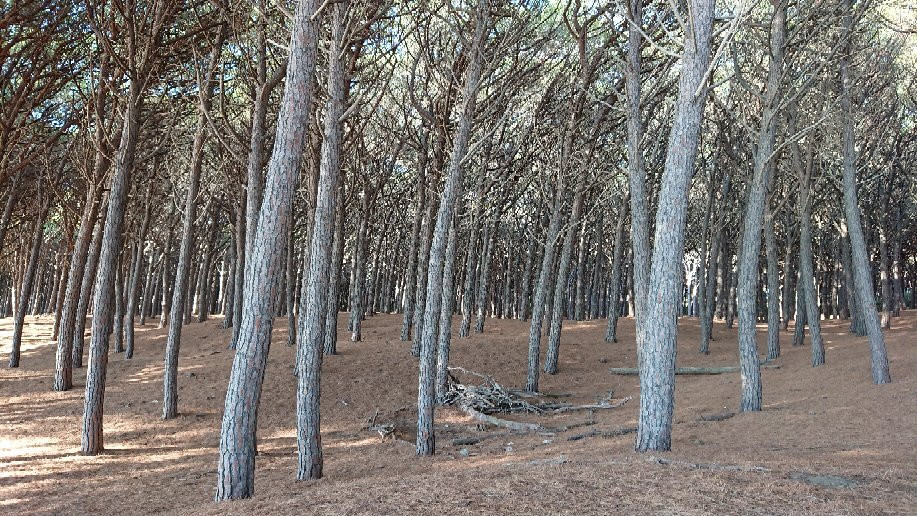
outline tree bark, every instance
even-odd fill
[[[706,95],[704,84],[710,56],[710,43],[715,0],[689,0],[693,34],[686,34],[674,119],[669,137],[655,223],[655,234],[649,278],[645,291],[653,296],[644,300],[643,322],[638,324],[638,361],[640,365],[640,412],[635,450],[668,450],[671,446],[671,430],[674,405],[674,371],[677,328],[677,297],[680,286],[678,270],[683,262],[687,196],[691,176],[693,172]],[[639,260],[635,255],[635,268],[641,267]],[[632,190],[632,199],[641,193]],[[633,218],[632,228],[639,223]]]
[[[130,78],[130,95],[126,100],[121,136],[108,195],[108,205],[97,269],[97,278],[95,282],[92,325],[84,404],[84,413],[80,452],[84,455],[97,455],[104,449],[103,432],[104,397],[108,358],[109,338],[112,330],[113,314],[112,298],[119,255],[122,250],[122,228],[130,180],[140,128],[140,117],[142,97],[141,78]]]
[[[27,305],[27,301],[32,294],[38,260],[44,238],[44,223],[49,207],[49,199],[43,198],[43,193],[39,192],[38,200],[39,208],[34,221],[30,249],[25,270],[22,279],[19,297],[20,301],[16,310],[11,350],[8,364],[10,368],[19,367],[21,352],[21,344]]]
[[[843,199],[847,225],[851,246],[852,264],[857,302],[862,312],[870,346],[872,379],[877,385],[891,382],[885,343],[874,302],[874,295],[869,264],[858,204],[856,187],[856,149],[854,139],[854,119],[850,90],[852,86],[848,53],[844,52],[841,57],[840,66],[841,105],[843,125],[842,132],[842,153]],[[853,26],[851,0],[844,0],[845,13],[844,24],[847,48],[852,47],[851,42]]]
[[[462,189],[463,161],[467,152],[475,115],[476,100],[481,81],[484,40],[487,34],[488,16],[486,1],[479,0],[477,5],[475,27],[462,96],[462,103],[447,175],[436,219],[436,226],[430,246],[426,297],[424,305],[423,324],[421,338],[418,383],[418,408],[416,454],[422,456],[433,455],[435,451],[434,412],[436,350],[442,306],[444,271],[446,259],[445,252],[457,201],[460,197]]]
[[[310,117],[312,113],[312,85],[315,68],[318,22],[311,19],[316,9],[317,0],[304,0],[297,5],[292,26],[289,67],[278,119],[274,146],[268,169],[263,202],[256,207],[260,208],[257,230],[249,234],[252,252],[246,264],[242,315],[238,320],[239,334],[222,417],[216,501],[252,497],[254,486],[254,451],[257,414],[273,323],[277,293],[280,286],[290,215],[289,211],[303,157]]]

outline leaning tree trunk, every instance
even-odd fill
[[[640,381],[640,410],[635,448],[639,451],[670,449],[672,420],[674,408],[674,374],[678,300],[680,285],[678,270],[683,264],[688,191],[694,167],[706,96],[705,73],[709,62],[714,0],[689,0],[693,34],[686,34],[674,119],[669,137],[655,221],[655,233],[649,280],[646,285],[645,314],[638,330]],[[638,224],[633,218],[632,227]],[[632,191],[632,197],[639,193]]]
[[[21,351],[22,336],[27,305],[27,300],[31,297],[35,278],[39,254],[43,243],[44,223],[48,211],[49,203],[47,198],[43,199],[43,192],[39,192],[39,209],[35,219],[32,235],[32,243],[29,253],[26,268],[23,274],[19,297],[20,301],[17,307],[15,317],[11,351],[8,364],[10,368],[19,367]]]
[[[79,288],[85,275],[85,267],[90,250],[93,231],[101,202],[102,189],[92,182],[86,196],[86,203],[72,254],[63,307],[61,313],[55,362],[55,377],[53,389],[58,392],[72,389],[72,373],[73,361],[71,357],[73,350],[74,333],[76,322],[77,309],[81,295]]]
[[[606,342],[617,342],[617,324],[621,311],[621,291],[623,260],[625,245],[624,241],[626,220],[629,213],[629,199],[625,199],[620,205],[620,209],[615,231],[615,240],[612,258],[612,272],[608,297],[608,323],[605,338]]]
[[[745,217],[739,259],[737,290],[737,302],[739,326],[738,336],[742,386],[741,411],[760,411],[762,403],[760,368],[756,339],[756,294],[758,290],[758,275],[762,225],[767,199],[768,172],[775,146],[778,111],[781,90],[786,18],[785,8],[776,4],[770,27],[770,58],[757,144],[755,148],[753,177],[747,188]]]
[[[583,203],[583,192],[580,188],[575,195],[567,231],[565,235],[558,268],[557,278],[555,282],[553,295],[554,301],[553,303],[548,338],[548,347],[545,359],[544,371],[549,374],[556,374],[558,365],[560,340],[562,328],[563,310],[564,300],[566,296],[569,268],[572,256],[573,239],[577,231]]]
[[[266,188],[260,208],[257,231],[248,234],[253,252],[247,260],[242,315],[236,321],[239,326],[238,340],[226,396],[221,432],[216,501],[252,497],[254,487],[255,431],[257,424],[257,414],[273,323],[276,296],[282,277],[291,203],[302,161],[312,108],[312,89],[318,33],[318,22],[311,19],[316,9],[317,0],[304,0],[296,6],[290,46],[289,70],[279,112],[274,146],[267,173]]]
[[[130,93],[126,103],[121,136],[108,195],[108,205],[97,268],[93,269],[97,275],[94,291],[93,313],[88,367],[84,403],[84,412],[81,442],[81,453],[85,455],[97,455],[104,449],[103,430],[104,399],[110,335],[112,330],[113,314],[112,296],[115,290],[116,270],[122,249],[122,229],[129,188],[130,174],[132,170],[140,128],[141,99],[142,87],[139,78],[130,78]]]
[[[564,194],[563,177],[559,174],[555,189],[555,197],[549,223],[547,229],[543,255],[538,280],[535,286],[535,292],[532,307],[532,315],[530,325],[527,374],[525,391],[535,393],[538,389],[540,352],[542,328],[548,293],[552,290],[551,278],[554,267],[556,241],[559,235],[563,214]]]
[[[869,263],[858,204],[856,186],[856,150],[854,138],[853,109],[850,92],[851,87],[850,66],[847,53],[842,53],[840,68],[841,97],[840,102],[843,115],[842,145],[843,165],[843,200],[851,246],[853,271],[857,301],[865,321],[871,352],[871,370],[874,383],[882,384],[891,382],[885,343],[874,302],[874,295]],[[853,30],[851,0],[843,0],[847,12],[844,17],[846,43],[849,48]]]
[[[346,1],[334,5],[327,78],[329,97],[326,103],[318,187],[316,194],[308,279],[303,288],[300,306],[304,307],[299,322],[297,365],[297,408],[298,480],[317,479],[322,477],[323,463],[320,430],[320,380],[325,322],[329,303],[328,288],[331,263],[336,206],[341,162],[342,117],[344,112],[347,79],[341,58],[344,51],[344,18],[350,3]]]
[[[104,229],[107,218],[107,196],[103,205],[104,209],[94,233],[92,243],[85,270],[82,275],[79,301],[77,307],[74,328],[71,358],[73,368],[80,368],[83,364],[83,354],[88,308],[93,299],[94,287],[97,276],[97,268],[100,256],[104,233]]]
[[[202,85],[198,110],[198,126],[193,143],[191,157],[191,169],[183,217],[182,233],[172,301],[164,364],[162,419],[174,419],[178,413],[178,359],[181,342],[182,318],[186,308],[185,303],[191,303],[192,291],[188,284],[191,261],[191,254],[194,243],[194,223],[196,215],[196,203],[200,188],[205,142],[207,135],[207,119],[212,97],[214,80],[221,51],[227,30],[225,26],[220,29],[217,41],[213,44],[205,78],[206,84]]]
[[[423,332],[421,338],[418,383],[418,408],[416,453],[422,456],[433,455],[435,451],[434,420],[434,411],[436,352],[442,305],[444,270],[446,260],[445,249],[455,213],[455,206],[462,192],[463,161],[467,152],[475,113],[476,99],[480,86],[483,63],[482,55],[485,38],[487,34],[487,8],[484,0],[479,0],[476,11],[476,20],[470,59],[466,72],[460,115],[453,142],[453,147],[447,175],[436,219],[436,225],[430,247],[426,299],[424,304],[423,327],[416,330]]]

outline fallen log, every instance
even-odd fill
[[[513,430],[524,431],[537,431],[544,430],[542,426],[538,424],[512,421],[498,418],[480,412],[469,406],[463,404],[459,406],[462,411],[474,419],[481,422]]]
[[[675,375],[714,375],[739,372],[740,366],[722,366],[720,367],[679,367],[675,369]],[[610,373],[618,375],[628,375],[632,376],[639,375],[639,368],[610,368]],[[759,367],[763,369],[779,369],[781,365],[773,364],[763,364]]]
[[[591,437],[597,437],[608,438],[636,433],[638,427],[634,426],[628,426],[615,429],[609,431],[595,430],[585,433],[571,436],[567,438],[567,441],[576,441]]]

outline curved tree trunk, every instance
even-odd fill
[[[140,128],[142,89],[139,78],[131,78],[130,83],[130,94],[126,101],[122,132],[110,187],[107,211],[97,268],[89,270],[97,271],[94,293],[93,313],[88,367],[84,403],[84,412],[81,442],[81,453],[85,455],[97,455],[104,449],[103,432],[104,399],[110,335],[113,321],[113,297],[119,256],[122,251],[122,230],[130,180]]]
[[[560,340],[562,328],[563,309],[568,283],[568,275],[572,254],[573,240],[580,222],[583,200],[583,190],[578,190],[575,194],[571,213],[561,252],[557,276],[554,286],[552,310],[548,338],[548,347],[545,359],[544,371],[549,374],[556,374],[558,365]]]
[[[253,252],[247,258],[242,313],[236,321],[239,327],[237,346],[230,375],[221,427],[220,450],[218,462],[216,501],[252,497],[254,486],[255,432],[257,425],[257,414],[274,317],[276,293],[280,285],[290,220],[290,207],[302,161],[312,108],[312,91],[319,23],[311,20],[318,0],[305,0],[296,5],[290,47],[289,69],[279,113],[274,147],[268,168],[264,200],[255,208],[260,210],[257,231],[248,234]],[[260,164],[256,175],[260,177]]]
[[[644,293],[653,295],[644,299],[643,323],[638,322],[638,335],[640,378],[640,410],[635,450],[668,450],[671,445],[671,431],[674,406],[674,380],[675,344],[677,332],[677,302],[680,286],[678,270],[683,262],[688,190],[694,167],[707,90],[703,88],[710,55],[710,42],[715,0],[689,0],[693,34],[686,35],[674,118],[669,138],[655,221],[655,233],[649,280]],[[635,255],[635,268],[641,267]],[[639,222],[633,219],[632,228]],[[632,197],[640,194],[632,190]]]

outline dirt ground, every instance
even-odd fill
[[[0,370],[0,513],[126,513],[489,514],[732,513],[917,514],[917,313],[911,311],[894,320],[894,328],[886,333],[893,383],[881,387],[871,384],[867,340],[848,335],[845,321],[823,321],[827,365],[811,368],[809,347],[791,348],[791,333],[782,333],[783,356],[774,362],[781,368],[763,370],[764,412],[727,416],[739,406],[739,375],[678,376],[672,453],[637,454],[633,450],[639,391],[637,377],[610,375],[609,368],[636,365],[633,320],[621,320],[619,344],[604,343],[604,321],[565,322],[558,375],[542,375],[541,390],[569,403],[594,403],[612,391],[614,399],[633,398],[618,409],[511,417],[544,425],[544,432],[518,433],[479,424],[452,407],[437,411],[437,457],[417,459],[411,442],[412,406],[416,402],[417,364],[399,338],[400,315],[377,315],[364,322],[364,342],[352,343],[342,330],[338,356],[326,357],[322,376],[322,431],[325,479],[314,482],[295,482],[295,381],[291,370],[295,350],[286,346],[286,320],[278,321],[262,395],[255,497],[248,501],[214,504],[216,460],[223,399],[232,356],[226,347],[231,331],[221,329],[221,318],[187,326],[183,333],[179,383],[179,419],[160,420],[165,330],[138,326],[136,358],[113,355],[109,363],[105,415],[105,454],[93,458],[78,455],[86,369],[74,371],[75,389],[65,393],[52,392],[54,357],[50,318],[28,319],[21,368]],[[507,387],[524,385],[528,324],[520,321],[488,320],[485,334],[453,339],[452,364],[490,375]],[[717,323],[709,357],[697,354],[699,329],[696,319],[682,318],[679,333],[678,365],[728,365],[737,363],[736,333]],[[376,413],[376,422],[397,424],[395,435],[384,440],[366,425]],[[0,320],[0,348],[5,362],[12,330],[11,319]],[[453,444],[454,439],[477,437],[477,444]]]

